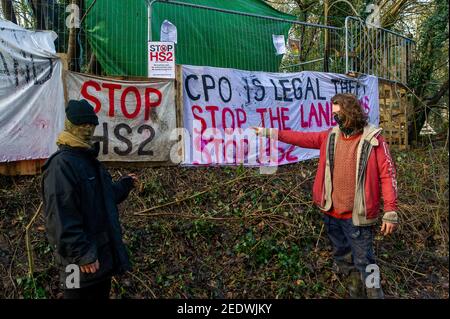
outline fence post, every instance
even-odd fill
[[[347,74],[349,73],[349,69],[348,64],[349,63],[348,58],[349,53],[348,50],[348,23],[349,17],[346,17],[345,20],[345,24],[344,28],[345,32],[345,74]]]

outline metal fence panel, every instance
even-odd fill
[[[148,36],[148,16],[147,11],[155,6],[166,6],[176,20],[188,9],[196,13],[196,20],[211,27],[209,33],[205,38],[213,40],[221,44],[223,48],[232,47],[238,50],[247,50],[251,58],[236,62],[236,56],[224,51],[198,59],[202,50],[213,50],[216,45],[206,42],[201,46],[188,40],[178,44],[177,51],[190,57],[190,64],[235,67],[248,70],[254,70],[258,68],[262,71],[295,72],[304,70],[343,73],[358,73],[375,75],[383,79],[407,84],[411,71],[415,45],[414,41],[397,33],[381,28],[370,28],[358,17],[346,17],[344,28],[340,28],[230,10],[226,10],[176,1],[126,0],[127,9],[119,11],[112,0],[48,0],[39,2],[24,0],[6,0],[1,3],[10,3],[9,8],[2,7],[1,16],[5,18],[15,17],[16,22],[25,28],[54,30],[58,35],[56,43],[58,52],[69,53],[72,59],[69,63],[70,68],[77,71],[102,75],[120,75],[124,76],[145,75],[146,51]],[[290,26],[287,36],[287,53],[278,57],[277,68],[273,68],[274,47],[267,35],[267,29],[280,30],[286,23]],[[96,28],[107,27],[116,36],[108,40],[117,42],[113,51],[104,51],[104,38],[91,36]],[[71,5],[85,3],[80,9],[78,18],[81,22],[81,29],[69,29],[66,25],[68,18],[76,13]],[[110,55],[113,63],[126,65],[125,71],[115,71],[107,72],[103,67],[102,55]],[[167,17],[161,15],[156,17],[154,11],[150,19],[152,29]],[[238,40],[242,37],[256,39],[247,47]],[[151,32],[153,39],[159,31],[159,29]],[[117,22],[119,18],[125,20],[123,24]],[[143,28],[142,20],[147,27]],[[230,34],[224,34],[228,29]],[[126,44],[133,41],[133,45]],[[258,61],[259,68],[254,61]]]
[[[411,39],[392,31],[372,26],[368,26],[362,19],[355,17],[347,17],[345,21],[345,49],[346,53],[345,70],[346,73],[358,73],[374,75],[380,78],[387,80],[407,84],[410,76],[413,59],[413,53],[415,46],[415,42]]]

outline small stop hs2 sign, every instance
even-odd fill
[[[173,62],[173,53],[174,45],[170,44],[151,44],[150,47],[149,52],[150,50],[149,55],[150,61],[163,62]]]

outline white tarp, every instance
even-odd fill
[[[275,47],[277,56],[278,55],[281,55],[286,53],[286,46],[285,39],[284,35],[272,35],[274,47]]]
[[[101,143],[101,150],[98,159],[104,161],[162,162],[170,160],[170,149],[175,142],[170,140],[170,135],[176,127],[176,119],[174,81],[170,80],[148,81],[125,81],[109,78],[97,77],[71,72],[65,72],[65,84],[67,89],[68,99],[86,99],[94,108],[99,118],[99,124],[95,132],[95,136]]]
[[[161,26],[160,39],[160,41],[165,42],[172,42],[176,44],[177,44],[177,29],[175,25],[173,24],[168,20],[164,20]]]
[[[8,21],[0,19],[0,162],[4,162],[47,158],[57,150],[56,141],[58,133],[64,128],[64,98],[61,74],[62,70],[62,64],[55,52],[54,41],[57,35],[53,32],[32,32],[24,29]]]
[[[184,140],[185,152],[184,165],[230,165],[243,164],[247,166],[273,166],[292,163],[317,157],[320,151],[301,148],[260,138],[256,139],[252,136],[250,127],[264,127],[308,132],[325,130],[336,124],[332,115],[331,98],[338,93],[352,93],[357,96],[369,118],[371,124],[379,126],[378,78],[371,76],[354,78],[339,74],[316,72],[284,73],[273,73],[255,72],[221,68],[190,66],[183,66],[183,78],[184,126],[186,133]]]

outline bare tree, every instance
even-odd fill
[[[68,66],[69,70],[75,71],[79,71],[78,58],[77,60],[78,45],[77,41],[78,29],[72,26],[69,30],[68,47],[67,52]],[[81,0],[71,0],[71,4],[76,5],[80,8],[81,8]]]
[[[48,30],[52,28],[53,24],[52,18],[53,10],[52,10],[55,4],[55,0],[28,0],[32,9],[36,22],[36,28],[42,30]]]
[[[12,0],[1,0],[2,10],[5,18],[16,24],[17,24],[17,21],[16,16],[12,2]]]

